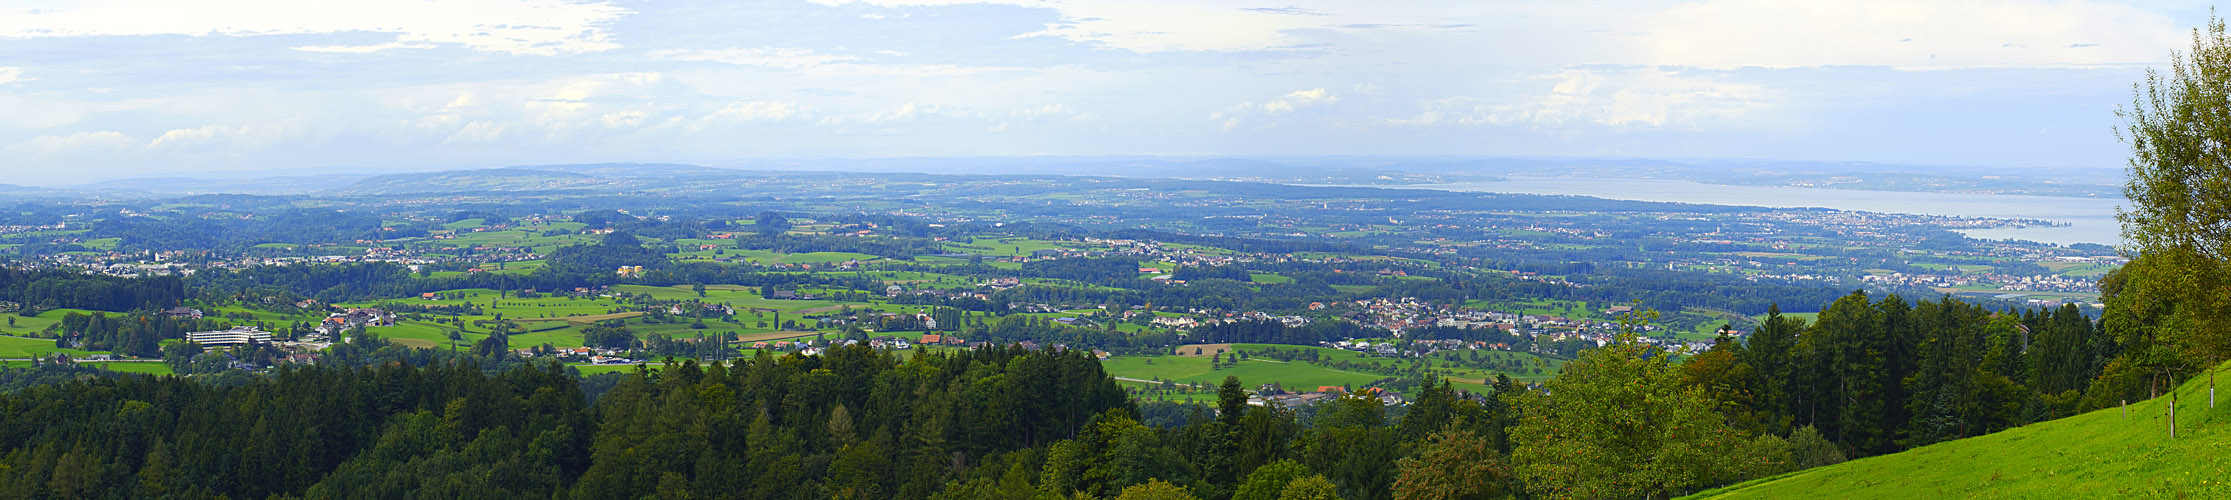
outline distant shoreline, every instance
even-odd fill
[[[2115,219],[2115,208],[2128,202],[2123,199],[2064,197],[2004,194],[1982,194],[1709,184],[1695,181],[1672,179],[1597,179],[1550,177],[1520,177],[1499,181],[1405,185],[1400,188],[1468,192],[1583,196],[1618,200],[1780,208],[1815,208],[1866,212],[2036,220],[2060,224],[2052,226],[1956,230],[1962,234],[1979,239],[2017,239],[2057,244],[2093,243],[2113,246],[2121,244],[2119,223]]]

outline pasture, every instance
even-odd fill
[[[2231,481],[2225,480],[2231,461],[2231,405],[2209,408],[2210,379],[2196,376],[2174,391],[2181,402],[2173,423],[2180,429],[2175,440],[2168,439],[2170,396],[2132,403],[2126,408],[2109,408],[1989,434],[1762,479],[1686,497],[1694,499],[1874,498],[2231,498]]]

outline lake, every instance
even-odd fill
[[[1962,234],[1981,239],[2016,239],[2058,244],[2089,243],[2118,245],[2121,241],[2115,210],[2128,200],[2010,195],[1876,191],[1790,187],[1716,185],[1680,180],[1547,178],[1514,178],[1500,181],[1392,186],[1378,186],[1455,191],[1584,196],[1622,200],[1796,208],[1815,207],[1839,210],[1953,216],[2036,219],[2070,224],[2066,226],[1959,230]]]

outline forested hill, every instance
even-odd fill
[[[60,384],[36,385],[0,398],[0,498],[555,498],[923,498],[944,489],[947,482],[1004,471],[1008,455],[1107,428],[1136,410],[1087,353],[988,349],[900,358],[857,346],[820,356],[766,357],[730,364],[682,364],[619,378],[593,407],[584,396],[583,382],[552,364],[487,374],[475,364],[288,369],[232,387],[175,377],[82,377]]]

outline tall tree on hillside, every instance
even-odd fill
[[[2136,260],[2127,268],[2129,284],[2147,293],[2117,295],[2132,300],[2154,299],[2174,303],[2176,320],[2159,337],[2189,365],[2220,360],[2231,356],[2231,293],[2222,292],[2231,284],[2231,148],[2225,145],[2231,134],[2231,38],[2222,19],[2212,17],[2204,29],[2195,30],[2190,54],[2172,54],[2170,71],[2166,75],[2149,70],[2146,81],[2134,86],[2133,104],[2116,112],[2126,123],[2118,135],[2133,147],[2124,194],[2133,202],[2117,212],[2129,252]],[[2158,365],[2164,375],[2185,367]]]
[[[1749,393],[1760,409],[1776,413],[1783,416],[1769,426],[1772,433],[1781,434],[1791,426],[1791,417],[1800,414],[1800,406],[1791,393],[1797,385],[1795,378],[1801,374],[1795,351],[1799,333],[1806,328],[1806,321],[1782,315],[1778,305],[1771,305],[1767,317],[1746,339],[1744,347],[1740,352],[1741,362],[1750,366],[1754,374],[1749,380],[1752,384]]]
[[[1918,356],[1916,371],[1902,381],[1912,397],[1903,403],[1912,417],[1907,423],[1900,446],[1911,447],[1968,436],[1973,428],[1965,418],[1976,401],[1978,365],[1982,352],[1982,334],[1985,311],[1947,297],[1938,301],[1921,303],[1915,312],[1923,334],[1917,346]]]
[[[1742,343],[1723,331],[1711,348],[1691,356],[1681,365],[1681,372],[1688,385],[1702,391],[1728,419],[1730,425],[1747,433],[1779,431],[1780,409],[1767,406],[1760,401],[1753,389],[1761,385],[1753,380],[1758,377],[1755,368],[1743,361],[1745,350]]]
[[[2178,314],[2178,300],[2167,297],[2161,286],[2132,276],[2146,274],[2146,267],[2164,265],[2163,261],[2140,259],[2107,274],[2099,284],[2103,300],[2108,306],[2101,316],[2101,330],[2118,345],[2119,353],[2104,369],[2098,380],[2088,389],[2085,407],[2095,409],[2151,398],[2165,390],[2168,376],[2188,369],[2193,365],[2185,360],[2175,345],[2174,332],[2182,327],[2183,321]]]
[[[1398,440],[1393,429],[1386,425],[1385,409],[1377,399],[1360,393],[1351,393],[1333,401],[1319,405],[1315,428],[1300,441],[1305,443],[1300,452],[1301,461],[1312,470],[1322,473],[1338,485],[1343,497],[1353,500],[1386,500],[1390,498],[1395,477],[1394,462],[1406,453],[1405,446]]]
[[[1803,385],[1798,391],[1805,404],[1798,423],[1814,425],[1830,440],[1849,448],[1854,440],[1851,435],[1867,415],[1848,409],[1858,395],[1868,394],[1871,388],[1865,374],[1877,370],[1876,360],[1859,347],[1861,340],[1875,325],[1871,304],[1864,292],[1855,292],[1837,300],[1819,314],[1817,322],[1800,337],[1799,345],[1806,359],[1804,374],[1799,377]]]

